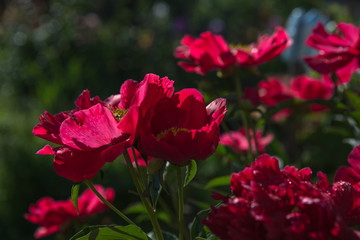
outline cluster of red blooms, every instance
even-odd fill
[[[179,66],[180,66],[189,72],[194,72],[203,75],[209,71],[214,70],[224,70],[232,66],[247,67],[256,66],[271,60],[280,55],[282,51],[286,49],[292,42],[284,28],[278,27],[272,36],[265,35],[259,36],[257,43],[253,43],[248,46],[241,46],[230,47],[223,38],[222,36],[212,34],[211,32],[204,32],[197,39],[187,35],[181,41],[181,46],[177,47],[174,53],[175,57],[187,60],[179,62]]]
[[[220,136],[219,126],[226,112],[226,100],[221,98],[215,100],[206,106],[203,97],[200,92],[194,89],[184,89],[174,94],[173,82],[166,77],[162,78],[153,74],[147,74],[141,83],[128,79],[121,87],[119,94],[111,96],[104,101],[97,97],[91,98],[88,90],[84,91],[75,102],[76,109],[59,113],[55,115],[45,112],[40,118],[40,123],[34,127],[33,134],[61,146],[52,147],[48,145],[38,151],[38,154],[54,155],[54,168],[56,173],[70,180],[77,182],[92,178],[106,162],[112,162],[125,151],[130,151],[129,147],[136,144],[136,148],[144,154],[150,157],[157,157],[176,164],[182,164],[187,160],[193,159],[197,160],[206,158],[216,150]],[[25,217],[31,222],[41,224],[34,236],[41,237],[59,230],[59,224],[77,216],[75,209],[70,201],[62,202],[54,202],[48,198],[40,199],[36,206],[30,206],[30,213]],[[98,212],[87,191],[79,200],[80,209],[90,207],[90,210],[80,210],[80,216]],[[145,161],[139,161],[140,165],[145,165]],[[137,150],[136,153],[141,160],[140,154]]]
[[[328,81],[324,80],[325,76],[321,79],[316,79],[305,75],[301,75],[291,79],[289,87],[284,83],[278,79],[274,77],[269,78],[267,81],[261,81],[258,86],[258,92],[260,101],[264,103],[265,105],[270,107],[274,106],[283,101],[291,99],[307,100],[322,99],[326,100],[330,99],[333,95],[334,91],[333,84]],[[326,107],[318,104],[310,104],[309,107],[311,111],[319,111],[326,110]],[[292,113],[290,109],[284,109],[276,114],[274,117],[282,117],[287,116]]]
[[[278,27],[272,36],[264,35],[260,36],[257,42],[253,43],[248,46],[238,46],[232,47],[228,45],[222,36],[213,34],[210,32],[201,33],[200,38],[194,38],[188,35],[183,38],[179,47],[174,52],[175,57],[188,61],[181,61],[177,64],[189,72],[194,72],[203,75],[212,70],[224,70],[232,66],[244,67],[257,66],[273,59],[281,54],[292,42],[284,28]],[[305,57],[304,60],[309,66],[318,72],[325,75],[325,79],[329,79],[329,74],[335,72],[339,80],[336,84],[343,84],[349,82],[353,73],[359,69],[360,49],[360,28],[348,23],[341,23],[337,24],[337,31],[329,35],[320,21],[317,26],[313,29],[312,33],[307,39],[306,43],[310,46],[319,50],[318,55]]]
[[[249,146],[244,129],[220,135],[219,126],[226,112],[225,99],[218,98],[206,106],[203,95],[195,89],[184,89],[174,94],[173,80],[148,73],[140,83],[131,79],[124,82],[120,89],[120,93],[109,97],[103,101],[98,97],[91,98],[88,90],[83,91],[75,103],[75,109],[53,115],[47,112],[41,115],[39,124],[34,127],[33,134],[58,145],[54,147],[46,145],[37,154],[54,155],[54,168],[56,173],[70,180],[77,182],[93,178],[106,162],[111,162],[134,145],[139,159],[144,155],[163,159],[177,165],[185,164],[188,159],[204,159],[214,152],[220,139],[222,144],[231,146],[236,151],[248,152]],[[334,184],[329,183],[325,174],[318,173],[319,181],[315,184],[310,180],[312,172],[309,168],[299,170],[294,167],[279,168],[278,160],[265,154],[260,156],[251,166],[232,176],[231,183],[232,197],[215,194],[215,198],[223,201],[223,205],[212,209],[204,223],[216,235],[224,239],[360,239],[360,234],[349,227],[360,223],[360,147],[356,147],[349,157],[349,162],[352,167],[341,167],[336,174]],[[289,87],[275,78],[260,82],[255,90],[245,88],[244,97],[250,99],[255,106],[261,102],[270,107],[288,99],[310,100],[315,99],[331,99],[334,86],[329,74],[335,72],[337,76],[337,84],[347,83],[355,71],[359,69],[360,47],[360,29],[351,24],[339,23],[337,32],[330,34],[326,32],[323,25],[319,23],[307,41],[308,45],[319,50],[319,55],[304,58],[309,66],[323,75],[321,80],[305,76],[299,76],[292,79]],[[178,64],[187,71],[203,75],[212,70],[225,70],[230,67],[250,67],[260,65],[280,55],[292,42],[285,30],[279,26],[271,36],[264,35],[259,37],[258,41],[248,46],[231,46],[220,36],[207,32],[201,34],[200,39],[186,35],[174,53],[177,58],[185,59]],[[84,216],[104,210],[105,206],[87,189],[79,199],[79,216],[70,200],[56,202],[50,198],[43,198],[29,208],[29,213],[24,216],[28,221],[41,225],[35,233],[37,238],[59,231],[61,225],[72,218]],[[274,137],[270,134],[262,138],[262,132],[250,132],[252,149],[255,149],[255,137],[259,152],[264,152],[264,148]],[[110,202],[114,197],[114,191],[96,186]],[[309,106],[313,111],[324,110],[323,106],[313,104]],[[147,165],[142,160],[139,165]]]
[[[34,238],[41,238],[56,232],[60,231],[62,226],[71,219],[83,217],[101,212],[108,208],[90,189],[86,189],[78,198],[78,205],[79,215],[73,204],[71,199],[60,201],[55,201],[49,197],[45,197],[40,199],[34,204],[29,207],[29,213],[25,214],[25,218],[29,221],[39,225],[34,234]],[[111,188],[106,189],[99,185],[95,185],[95,188],[111,203],[115,197],[115,191]]]
[[[295,77],[290,81],[290,87],[275,78],[270,78],[266,81],[261,81],[257,87],[250,92],[250,88],[245,88],[245,98],[248,98],[254,105],[258,104],[260,99],[266,106],[273,106],[284,100],[291,99],[311,100],[314,99],[330,99],[333,94],[333,88],[334,84],[330,77],[329,73],[336,71],[341,83],[348,82],[353,72],[358,69],[357,50],[354,42],[359,40],[357,31],[352,31],[356,28],[350,24],[343,23],[338,25],[346,37],[341,37],[339,33],[330,35],[326,33],[322,24],[319,24],[308,38],[307,43],[311,46],[321,50],[319,55],[314,57],[306,57],[305,60],[311,67],[323,74],[322,78],[318,79],[303,75]],[[175,57],[187,60],[177,63],[188,72],[194,72],[203,75],[209,71],[214,70],[224,70],[232,66],[245,67],[256,66],[271,60],[281,54],[292,42],[285,30],[280,27],[276,29],[274,34],[270,36],[264,35],[260,36],[257,43],[250,44],[248,47],[237,47],[231,48],[221,36],[213,34],[209,32],[202,33],[198,39],[192,37],[187,35],[182,39],[182,45],[177,48],[174,53]],[[314,104],[309,107],[313,111],[325,110],[324,106]],[[285,115],[290,114],[289,110],[281,112]],[[330,56],[332,61],[335,65],[328,64]]]
[[[209,229],[221,239],[258,239],[278,239],[308,239],[319,240],[340,239],[345,240],[360,239],[360,232],[354,231],[349,227],[360,223],[360,202],[359,173],[350,183],[342,180],[355,175],[338,174],[337,181],[333,184],[329,183],[325,174],[318,172],[319,181],[315,184],[310,180],[312,172],[309,168],[299,170],[294,167],[287,166],[280,170],[277,158],[263,154],[249,167],[238,173],[232,175],[230,186],[234,196],[232,197],[214,194],[214,198],[224,202],[219,208],[212,207],[212,211],[208,215],[208,219],[202,221]],[[356,150],[356,160],[352,156],[352,165],[360,166],[359,146]],[[351,168],[347,167],[340,172],[349,172]]]
[[[215,100],[206,106],[203,97],[200,92],[194,89],[184,89],[174,94],[173,82],[166,77],[162,78],[153,74],[147,74],[141,84],[133,80],[128,80],[121,86],[120,94],[111,96],[103,102],[98,97],[92,98],[87,90],[83,92],[75,102],[76,109],[54,115],[47,112],[40,118],[41,123],[36,126],[33,131],[34,135],[60,145],[59,147],[51,147],[47,145],[37,153],[54,155],[54,169],[60,175],[73,181],[80,181],[93,178],[94,176],[106,162],[112,162],[127,148],[131,146],[138,140],[137,148],[144,154],[153,157],[157,157],[181,165],[185,160],[205,158],[214,152],[219,141],[219,125],[223,118],[226,111],[225,99],[220,98]]]

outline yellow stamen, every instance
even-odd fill
[[[119,121],[127,114],[128,110],[129,109],[121,109],[118,107],[109,107],[110,110],[117,121]]]
[[[233,44],[231,44],[229,45],[231,49],[236,49],[234,50],[239,49],[241,49],[246,51],[250,51],[250,47],[248,45],[236,44],[237,45]]]
[[[169,131],[170,133],[170,130],[175,137],[178,133],[178,132],[183,131],[188,131],[188,129],[184,128],[172,127],[168,129],[162,131],[158,134],[156,136],[157,139],[160,140],[166,136]]]

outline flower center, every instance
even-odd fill
[[[171,128],[164,130],[157,134],[156,137],[159,141],[160,140],[166,136],[168,132],[173,132],[171,133],[175,136],[179,133],[177,132],[183,131],[187,131],[189,130],[185,128],[171,127]]]
[[[251,51],[250,50],[250,49],[249,45],[235,44],[230,44],[230,48],[233,49],[241,49],[247,52]]]
[[[119,121],[127,114],[128,110],[129,109],[121,109],[118,107],[109,107],[110,110],[117,121]]]

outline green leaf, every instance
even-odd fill
[[[127,214],[140,214],[142,213],[147,214],[147,211],[145,207],[142,203],[138,202],[139,203],[136,203],[132,205],[131,205],[125,209],[124,208],[124,213]]]
[[[157,172],[153,174],[148,174],[149,186],[149,190],[153,206],[156,207],[159,196],[161,191],[160,178],[161,177],[159,173]]]
[[[215,178],[209,181],[205,187],[203,188],[205,189],[209,189],[219,186],[225,186],[230,184],[231,175],[227,175],[229,176],[224,176]]]
[[[256,127],[254,128],[258,129],[265,126],[266,122],[264,118],[260,118],[262,119],[258,120],[257,124],[256,122]]]
[[[226,155],[226,153],[227,151],[225,146],[220,144],[219,144],[216,150],[216,154],[225,155]]]
[[[188,185],[195,176],[197,171],[197,165],[195,161],[196,160],[191,160],[191,162],[186,167],[186,171],[185,178],[184,187]]]
[[[148,240],[148,236],[138,227],[133,225],[124,226],[108,225],[109,226],[101,225],[96,226],[90,226],[83,229],[72,237],[70,240]]]
[[[346,91],[347,98],[349,99],[349,103],[357,110],[359,111],[360,109],[360,99],[358,95],[350,91]]]
[[[206,216],[210,211],[210,209],[206,209],[199,212],[198,212],[190,226],[190,233],[191,239],[193,239],[197,237],[199,237],[202,232],[204,227],[203,226],[201,222],[201,219],[206,217]]]
[[[78,203],[78,196],[80,187],[80,183],[73,185],[71,191],[71,196],[72,202],[76,209],[79,216]]]
[[[178,240],[178,237],[171,233],[162,231],[164,239],[165,240]],[[154,232],[150,232],[148,235],[151,239],[156,240],[157,240],[156,235],[155,236]]]

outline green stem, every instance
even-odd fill
[[[138,161],[136,156],[135,149],[136,148],[132,147],[131,146],[133,155],[135,161],[136,167],[138,174],[138,175],[140,179],[141,184],[142,182],[142,186],[146,186],[146,183],[141,172],[141,170],[138,164]]]
[[[252,147],[252,145],[250,133],[248,123],[246,116],[246,113],[243,111],[241,111],[241,114],[245,130],[248,143],[249,147],[248,152],[248,157],[249,163],[253,162],[254,161],[254,157]]]
[[[222,120],[221,125],[224,129],[226,133],[227,132],[229,135],[230,139],[235,147],[236,149],[237,154],[239,155],[240,159],[242,158],[242,154],[241,150],[235,140],[230,132],[230,130],[228,126],[226,125],[224,121],[223,122]]]
[[[255,125],[254,125],[252,120],[250,116],[249,120],[250,124],[250,129],[251,127],[253,135],[255,146],[255,156],[258,156],[259,154],[259,149],[258,149],[259,147],[258,142],[256,136],[256,132]]]
[[[243,110],[241,110],[241,115],[243,122],[246,134],[247,140],[249,145],[248,154],[248,159],[249,163],[253,162],[254,161],[254,157],[252,149],[251,138],[248,123],[246,115],[246,112]],[[239,75],[239,71],[237,71],[235,75],[236,90],[237,92],[239,104],[240,104],[243,94],[242,90],[241,83]]]
[[[142,203],[145,207],[147,211],[150,220],[153,227],[154,232],[156,236],[157,240],[164,240],[164,238],[154,210],[148,198],[144,196],[145,189],[143,185],[140,184],[139,179],[132,164],[130,157],[127,151],[124,151],[123,153],[126,163],[128,167],[134,183],[141,200]]]
[[[181,174],[181,167],[179,166],[177,166],[177,172],[178,190],[179,208],[179,229],[179,240],[183,240],[184,230],[183,222],[184,208],[183,190],[183,186]]]
[[[159,203],[162,208],[169,214],[171,219],[176,219],[177,216],[176,215],[173,210],[169,207],[167,203],[163,198],[159,197]],[[167,223],[169,226],[175,229],[177,229],[177,224],[172,221],[171,221]]]
[[[97,197],[111,209],[115,212],[128,223],[132,225],[138,226],[136,224],[125,215],[113,205],[108,201],[99,193],[90,180],[84,180],[84,182],[97,196]]]

